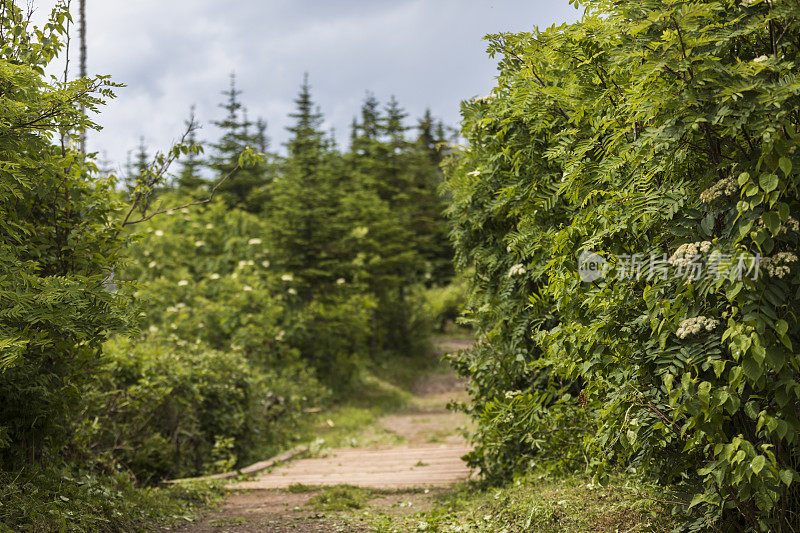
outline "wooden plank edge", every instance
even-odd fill
[[[308,451],[308,446],[299,446],[264,461],[258,462],[243,468],[232,471],[204,476],[196,477],[165,480],[160,483],[163,485],[176,484],[188,482],[192,482],[234,478],[240,475],[247,475],[256,473],[272,467],[279,463],[290,460],[299,455]]]

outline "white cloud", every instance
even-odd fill
[[[126,152],[135,148],[142,134],[151,150],[165,148],[179,135],[191,104],[197,104],[199,119],[205,126],[202,136],[213,140],[217,136],[209,121],[220,118],[221,91],[227,88],[229,72],[236,71],[251,119],[261,116],[267,120],[274,147],[285,141],[289,113],[304,72],[309,72],[313,94],[342,145],[347,143],[351,118],[358,113],[365,91],[372,91],[383,103],[394,93],[413,121],[429,106],[435,115],[454,125],[458,123],[459,100],[487,93],[494,83],[495,62],[486,55],[483,34],[504,31],[524,31],[578,18],[578,12],[564,0],[557,5],[548,0],[357,0],[241,0],[233,4],[209,0],[88,0],[89,73],[111,74],[115,81],[127,84],[109,104],[99,120],[105,131],[90,134],[90,150],[104,149],[118,165],[124,164]],[[53,1],[39,0],[40,12],[49,8]]]

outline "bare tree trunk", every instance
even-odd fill
[[[79,5],[79,29],[80,51],[80,75],[81,79],[85,79],[87,76],[87,58],[86,35],[86,0],[80,0]],[[80,133],[80,147],[81,153],[85,155],[86,151],[86,130],[84,127]],[[84,112],[85,108],[82,106],[80,111]]]

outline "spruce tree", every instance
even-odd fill
[[[249,120],[240,100],[241,91],[237,89],[235,74],[230,74],[230,88],[222,93],[227,99],[220,106],[226,113],[223,119],[211,123],[222,130],[222,135],[217,143],[210,145],[214,151],[207,165],[214,171],[216,179],[222,178],[237,168],[239,155],[248,147],[257,149],[259,144],[267,146],[266,132],[258,130],[255,136],[250,135],[250,128],[253,124]],[[229,179],[218,188],[219,193],[230,206],[240,207],[251,212],[260,212],[264,209],[266,199],[265,190],[269,181],[265,165],[258,164],[249,168],[239,170],[233,178]]]
[[[316,296],[323,295],[334,280],[347,275],[348,267],[342,248],[343,235],[350,230],[343,225],[341,205],[343,188],[338,187],[342,170],[337,161],[339,155],[330,150],[328,141],[321,128],[322,116],[312,100],[307,74],[295,101],[296,111],[290,115],[295,123],[286,129],[292,134],[287,144],[288,156],[282,166],[281,176],[273,186],[274,201],[270,215],[277,264],[293,277],[300,301],[309,302]]]
[[[205,185],[206,181],[201,177],[201,169],[203,164],[194,152],[189,152],[182,162],[182,166],[177,179],[177,185],[179,189],[189,192],[195,191]],[[191,144],[197,144],[195,106],[192,105],[190,111],[190,118],[184,123],[189,132],[187,138],[187,142]]]

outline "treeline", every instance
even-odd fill
[[[172,372],[185,364],[188,378],[200,379],[202,375],[190,369],[208,359],[227,368],[218,384],[213,376],[207,386],[242,387],[239,402],[221,401],[218,393],[201,392],[197,398],[159,397],[150,410],[140,404],[131,416],[138,418],[179,411],[154,434],[130,435],[127,440],[138,443],[136,453],[124,462],[147,479],[208,471],[203,459],[216,454],[232,465],[268,454],[288,442],[302,411],[354,392],[365,366],[392,357],[411,358],[425,353],[432,318],[426,311],[426,288],[448,284],[452,276],[451,251],[438,188],[443,180],[439,165],[450,149],[445,127],[426,114],[409,137],[405,114],[393,98],[384,108],[369,95],[352,127],[351,147],[341,152],[321,126],[322,121],[305,80],[298,95],[285,156],[269,152],[264,122],[249,123],[233,78],[224,103],[225,118],[214,123],[222,130],[219,141],[208,143],[206,159],[189,151],[175,176],[156,187],[148,186],[163,164],[157,158],[151,161],[141,149],[125,180],[131,198],[142,197],[137,215],[148,220],[135,226],[135,243],[127,251],[126,267],[114,278],[118,284],[134,281],[142,313],[138,325],[144,334],[136,343],[137,355],[129,360],[130,342],[110,347],[127,364],[138,365],[167,346]],[[217,195],[208,207],[169,211],[147,219],[161,204],[183,205],[213,194]],[[215,423],[187,431],[195,423],[185,406],[200,401],[206,404],[197,417],[214,413]],[[244,169],[239,155],[256,145],[262,156]],[[130,370],[142,381],[157,370],[138,367]],[[188,120],[187,139],[196,135],[194,119]]]
[[[472,273],[469,312],[481,342],[453,360],[460,372],[471,380],[471,413],[479,424],[469,461],[494,482],[536,466],[550,470],[587,472],[600,480],[614,470],[662,484],[665,493],[657,503],[670,509],[681,531],[797,531],[800,527],[800,384],[797,251],[799,242],[798,159],[800,28],[796,3],[776,1],[583,1],[589,8],[580,22],[538,32],[490,36],[490,53],[499,59],[498,85],[489,95],[463,103],[463,134],[467,142],[448,182],[458,264]],[[586,270],[588,262],[604,269]]]
[[[431,321],[425,294],[440,295],[452,277],[451,254],[438,188],[442,181],[439,165],[452,148],[449,130],[427,113],[410,132],[401,106],[392,98],[384,107],[370,95],[353,124],[350,147],[342,151],[325,131],[306,80],[300,89],[284,156],[270,151],[265,122],[250,123],[234,83],[226,93],[217,141],[198,143],[195,118],[188,121],[185,137],[168,151],[148,156],[143,146],[122,178],[99,171],[92,154],[79,153],[80,132],[96,127],[83,110],[100,108],[113,94],[114,84],[106,76],[62,82],[45,77],[45,68],[62,52],[68,12],[59,6],[43,29],[34,30],[13,0],[1,0],[0,94],[8,104],[0,108],[0,498],[0,524],[19,530],[122,530],[160,512],[166,496],[136,489],[164,479],[225,470],[277,451],[294,440],[305,414],[357,390],[365,370],[390,358],[412,358],[423,353]]]

